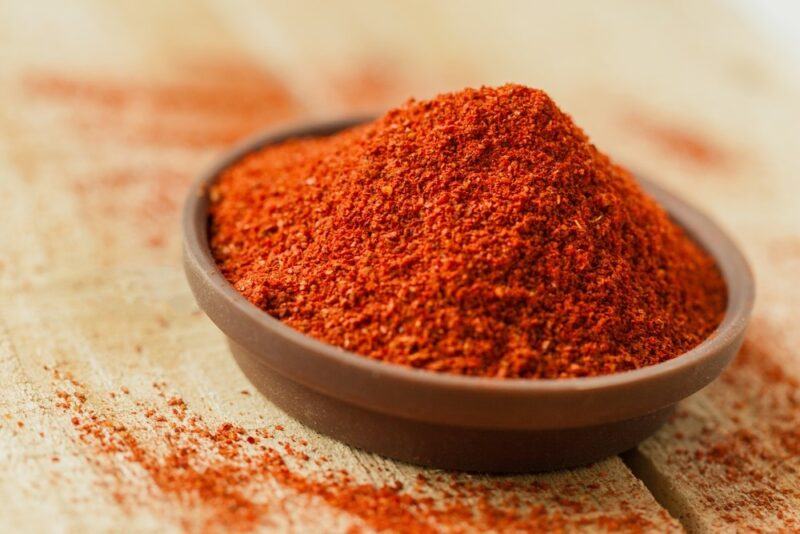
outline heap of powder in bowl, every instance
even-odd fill
[[[327,137],[294,139],[260,149],[228,168],[211,190],[210,237],[213,255],[225,277],[251,302],[295,329],[365,357],[426,370],[476,376],[519,378],[557,378],[601,375],[644,367],[677,357],[705,339],[721,321],[727,301],[726,286],[712,258],[698,247],[639,186],[632,175],[603,155],[543,91],[515,85],[443,94],[429,101],[411,101],[374,121]]]

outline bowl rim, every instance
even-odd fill
[[[663,378],[678,374],[719,353],[741,338],[749,321],[755,298],[755,285],[752,272],[745,258],[733,241],[710,219],[690,205],[654,183],[637,176],[637,180],[648,195],[656,200],[687,233],[694,240],[715,259],[727,286],[728,300],[723,320],[705,340],[692,349],[667,361],[633,370],[599,376],[543,379],[480,377],[435,372],[372,359],[313,338],[289,326],[252,304],[231,285],[218,269],[208,244],[207,225],[208,189],[224,170],[248,155],[266,146],[292,138],[328,135],[375,118],[360,117],[302,123],[292,122],[278,124],[252,136],[235,146],[195,180],[188,193],[182,215],[182,225],[185,263],[204,278],[204,282],[236,309],[263,328],[320,357],[384,378],[451,390],[463,390],[518,394],[557,394],[561,392],[589,392]]]

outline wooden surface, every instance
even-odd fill
[[[170,399],[181,398],[187,411],[209,428],[230,421],[278,449],[306,440],[311,461],[296,468],[304,476],[320,478],[345,468],[364,490],[403,483],[394,495],[430,495],[437,502],[452,502],[452,484],[488,485],[487,500],[537,510],[536,518],[504,525],[515,529],[709,531],[800,529],[800,283],[800,86],[794,65],[744,21],[714,2],[595,2],[534,6],[529,3],[397,2],[178,2],[75,1],[0,2],[0,369],[5,382],[0,397],[0,526],[10,531],[140,530],[144,531],[225,529],[225,504],[178,490],[128,446],[112,454],[99,452],[99,438],[80,429],[86,419],[123,427],[148,458],[162,459],[170,430],[143,413],[150,409],[170,412]],[[178,211],[187,183],[235,140],[278,121],[331,116],[376,109],[443,90],[515,80],[548,90],[607,154],[675,190],[717,219],[738,240],[750,259],[759,285],[756,315],[742,354],[720,380],[682,404],[675,419],[635,451],[575,471],[504,479],[427,472],[350,449],[301,427],[254,393],[233,362],[219,332],[196,308],[180,269]],[[296,481],[262,473],[245,495],[254,511],[251,527],[299,532],[385,528],[372,512],[313,495]],[[477,511],[426,526],[466,531],[496,525]]]

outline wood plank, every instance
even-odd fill
[[[772,242],[763,256],[751,254],[763,288],[759,309],[742,351],[732,366],[720,379],[682,405],[675,419],[631,455],[630,464],[659,498],[689,529],[700,532],[736,529],[768,531],[793,531],[800,528],[800,403],[800,360],[796,322],[800,311],[798,290],[785,284],[799,271],[800,257],[796,237],[794,243]],[[784,290],[783,295],[770,295],[769,286]]]

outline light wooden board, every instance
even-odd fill
[[[164,442],[158,426],[140,417],[136,403],[164,407],[165,397],[179,395],[211,428],[227,420],[252,431],[281,424],[286,431],[265,441],[308,440],[315,455],[331,458],[323,467],[299,467],[313,475],[345,468],[359,481],[376,486],[396,483],[445,501],[452,475],[417,484],[419,469],[351,450],[295,423],[250,390],[213,325],[199,313],[184,282],[179,261],[178,209],[187,183],[234,140],[277,121],[339,115],[382,108],[405,99],[469,85],[517,81],[548,89],[604,149],[636,170],[668,185],[718,219],[741,243],[753,263],[759,290],[757,316],[743,357],[715,384],[683,404],[676,419],[625,459],[634,471],[618,457],[572,472],[509,478],[510,486],[493,485],[491,499],[521,498],[524,506],[540,506],[566,530],[646,527],[653,530],[796,529],[800,504],[796,390],[800,372],[795,323],[800,315],[797,275],[800,270],[800,186],[796,177],[800,147],[798,83],[779,50],[769,50],[746,23],[713,3],[662,3],[620,2],[534,6],[527,3],[399,2],[137,2],[73,1],[0,3],[0,269],[0,361],[6,386],[0,394],[0,524],[11,530],[174,530],[202,528],[215,510],[202,500],[187,500],[165,491],[141,465],[121,455],[98,461],[93,444],[81,440],[68,412],[58,407],[58,392],[73,387],[62,373],[70,373],[87,393],[86,408],[129,428],[155,455]],[[255,523],[267,529],[302,531],[375,527],[359,515],[269,478],[249,498],[269,505]],[[459,477],[467,485],[487,482],[486,477]],[[480,527],[465,516],[458,528]]]

